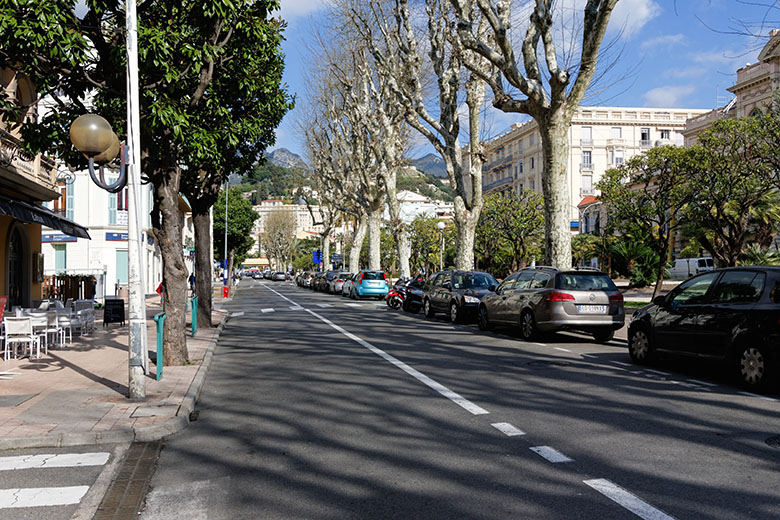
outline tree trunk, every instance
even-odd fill
[[[548,114],[545,120],[539,120],[539,128],[542,142],[544,167],[542,176],[543,192],[545,204],[545,251],[547,264],[562,269],[571,269],[572,263],[570,221],[570,197],[567,179],[567,161],[569,149],[567,137],[569,125],[564,116],[564,108]]]
[[[380,243],[380,237],[381,229],[380,229],[382,210],[382,206],[378,204],[379,208],[372,208],[368,216],[369,251],[369,264],[368,268],[372,270],[377,270],[381,269]]]
[[[396,251],[400,266],[400,277],[407,277],[411,276],[410,264],[409,262],[411,251],[408,234],[406,229],[401,219],[400,210],[400,204],[397,199],[397,195],[395,178],[396,174],[392,173],[392,182],[388,181],[387,186],[388,207],[393,233],[395,240]]]
[[[651,301],[655,299],[660,293],[662,289],[667,259],[670,245],[671,235],[664,240],[663,246],[659,252],[660,254],[659,264],[657,270],[656,282]]]
[[[213,290],[212,283],[212,268],[210,252],[211,236],[210,215],[207,209],[205,213],[193,210],[193,220],[195,235],[195,263],[194,267],[195,279],[195,293],[198,297],[197,318],[199,327],[213,327],[211,320]]]
[[[322,242],[322,255],[323,271],[329,270],[330,262],[330,229],[325,229]]]
[[[358,224],[354,234],[352,243],[349,254],[349,271],[356,274],[360,269],[360,256],[364,239],[367,231],[367,227],[368,227],[366,214],[361,214],[358,220]]]
[[[185,336],[185,307],[187,288],[187,270],[183,259],[181,218],[178,205],[180,170],[173,168],[164,173],[164,182],[156,188],[154,194],[160,214],[160,229],[155,230],[163,262],[163,293],[166,317],[163,331],[164,351],[163,361],[165,366],[178,366],[188,361],[188,355]]]

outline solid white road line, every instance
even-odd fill
[[[597,356],[586,354],[580,354],[581,357],[588,358],[596,358]]]
[[[621,366],[625,366],[628,367],[632,366],[631,364],[623,362],[615,361],[610,361],[611,363],[616,364]]]
[[[655,508],[636,496],[606,479],[593,479],[584,481],[585,484],[627,509],[644,520],[673,520],[675,518]]]
[[[109,453],[105,452],[97,452],[93,453],[53,454],[40,454],[5,457],[0,457],[0,471],[6,471],[39,468],[55,468],[89,466],[98,466],[103,465],[108,461]]]
[[[559,351],[571,353],[572,351],[567,349],[558,347],[554,347],[555,350],[559,350]]]
[[[11,508],[21,508],[51,506],[77,504],[89,489],[89,486],[74,486],[70,487],[34,488],[27,488],[5,489],[0,490],[0,509]]]
[[[303,310],[303,307],[302,307],[298,305],[294,305],[289,307],[291,311],[292,310]]]
[[[271,313],[275,312],[275,309],[271,308],[264,308],[266,309],[261,309],[261,312],[264,313]]]
[[[413,368],[389,354],[371,344],[330,321],[326,318],[309,309],[303,309],[308,313],[317,318],[331,327],[392,364],[449,399],[474,415],[479,415],[488,414],[489,412]],[[290,302],[294,304],[295,302],[274,290],[269,288],[273,292]]]
[[[687,379],[687,381],[693,383],[710,387],[716,387],[717,385],[712,383],[703,381],[696,379]]]
[[[363,304],[355,303],[347,303],[344,305],[352,307],[361,307],[362,305]]]
[[[537,446],[528,448],[533,451],[552,463],[562,463],[573,462],[573,459],[569,458],[559,451],[552,448],[548,446]]]
[[[495,423],[490,425],[492,426],[508,436],[516,436],[525,435],[525,433],[509,423]]]
[[[331,304],[317,304],[316,303],[317,307],[324,308],[330,308],[334,306]]]
[[[753,397],[769,401],[777,402],[777,399],[772,398],[753,393],[740,391],[739,394],[746,396]]]

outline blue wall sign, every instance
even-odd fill
[[[126,233],[122,233],[106,232],[105,236],[105,240],[108,241],[127,241],[128,239],[128,234]]]
[[[77,242],[77,238],[69,235],[63,234],[42,234],[41,239],[42,243],[48,243],[71,242]]]

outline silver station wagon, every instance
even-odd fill
[[[552,267],[537,267],[524,269],[509,276],[498,286],[495,292],[482,298],[478,313],[478,325],[483,331],[497,325],[519,327],[520,335],[527,341],[531,341],[541,333],[563,330],[576,330],[592,334],[597,342],[606,342],[613,338],[614,332],[624,326],[625,320],[624,304],[622,295],[607,274],[596,270],[583,270],[561,271]]]

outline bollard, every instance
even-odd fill
[[[156,367],[157,369],[156,374],[156,378],[158,381],[162,379],[163,371],[163,330],[166,313],[160,313],[154,316],[154,320],[157,325],[157,344]]]
[[[198,296],[194,296],[194,297],[190,299],[191,308],[192,316],[191,320],[192,332],[192,337],[194,337],[197,331],[197,316]]]

